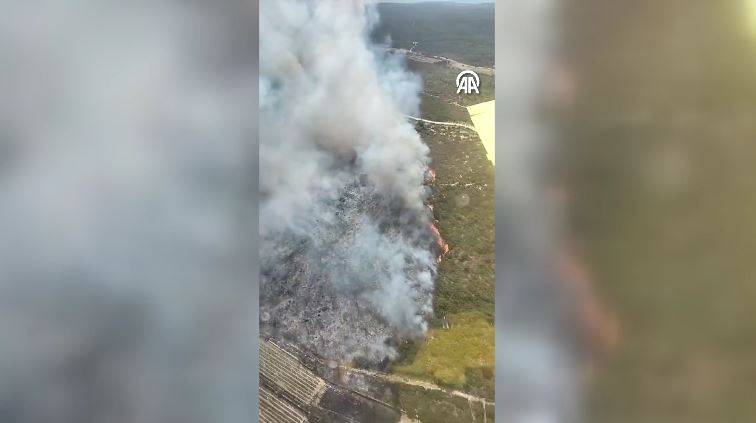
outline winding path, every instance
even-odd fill
[[[440,391],[450,395],[460,397],[470,401],[478,402],[487,405],[494,405],[493,401],[467,393],[462,391],[445,388],[424,380],[419,380],[393,374],[389,374],[351,367],[341,366],[339,367],[348,373],[356,373],[393,383],[398,383],[421,387],[425,389]]]
[[[406,115],[407,118],[416,121],[421,121],[427,123],[447,126],[451,126],[462,127],[470,130],[475,131],[475,129],[472,125],[462,122],[442,122],[429,120],[408,115]]]
[[[470,65],[446,57],[440,56],[428,55],[418,51],[411,51],[401,48],[386,48],[389,52],[402,54],[410,60],[427,63],[440,63],[454,69],[463,70],[472,70],[477,73],[493,76],[495,75],[495,68]]]

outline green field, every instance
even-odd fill
[[[439,64],[433,64],[408,60],[407,65],[408,69],[422,77],[423,87],[421,107],[421,116],[426,119],[438,121],[461,121],[470,122],[469,115],[465,107],[486,101],[493,100],[495,96],[495,78],[488,75],[479,75],[481,81],[479,89],[481,94],[456,94],[455,80],[459,70]]]

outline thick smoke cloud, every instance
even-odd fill
[[[419,83],[416,77],[404,71],[398,58],[384,57],[368,45],[368,31],[377,16],[358,1],[335,1],[263,0],[260,5],[261,21],[261,105],[260,188],[263,201],[260,208],[261,258],[261,330],[267,334],[291,339],[325,356],[342,359],[361,357],[379,361],[394,352],[385,342],[396,335],[415,336],[424,334],[426,316],[430,313],[435,266],[428,213],[423,204],[428,189],[423,186],[429,152],[403,114],[417,112]]]
[[[0,309],[0,422],[247,422],[255,420],[255,298],[253,261],[258,249],[250,241],[257,210],[250,201],[256,170],[254,108],[257,97],[256,12],[250,5],[164,1],[46,0],[31,2],[1,2],[0,37]]]

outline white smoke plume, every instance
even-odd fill
[[[428,227],[429,217],[423,203],[428,191],[423,185],[428,162],[428,149],[403,115],[417,111],[419,79],[404,70],[398,58],[385,57],[369,46],[369,30],[376,17],[373,11],[360,1],[265,0],[261,1],[260,88],[261,95],[260,186],[262,201],[260,208],[261,260],[261,330],[265,333],[290,339],[322,355],[342,359],[360,357],[378,361],[394,354],[389,341],[396,336],[422,336],[431,307],[435,260],[431,247],[433,239]]]
[[[255,422],[256,355],[254,267],[257,246],[250,242],[256,211],[249,194],[254,192],[256,120],[252,114],[257,97],[256,15],[254,5],[158,0],[124,2],[107,0],[45,0],[30,2],[2,1],[0,24],[0,348],[0,421],[21,423],[146,422]]]

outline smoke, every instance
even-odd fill
[[[496,52],[497,84],[497,163],[496,246],[497,296],[496,391],[497,417],[504,421],[558,423],[582,421],[579,414],[580,389],[573,329],[568,320],[571,297],[552,270],[556,251],[560,244],[560,217],[555,212],[557,208],[548,192],[546,174],[549,169],[550,139],[552,135],[542,117],[543,86],[553,48],[553,15],[557,4],[552,0],[509,0],[497,10]]]
[[[221,1],[206,5],[174,1],[45,0],[34,2],[3,2],[0,30],[0,92],[0,261],[0,422],[246,422],[255,420],[255,297],[253,263],[257,248],[251,241],[257,209],[249,204],[256,171],[254,103],[257,99],[255,10],[247,5],[232,6]]]
[[[395,336],[422,336],[431,307],[435,259],[430,247],[434,240],[428,228],[429,216],[423,204],[428,189],[423,185],[428,161],[428,150],[403,115],[418,110],[419,79],[403,70],[400,58],[383,56],[369,46],[368,33],[377,16],[360,1],[335,1],[263,0],[260,6],[261,43],[260,102],[261,111],[260,186],[262,201],[260,208],[261,260],[261,330],[267,334],[292,339],[312,350],[332,358],[350,359],[358,356],[377,361],[394,354],[389,340]]]

